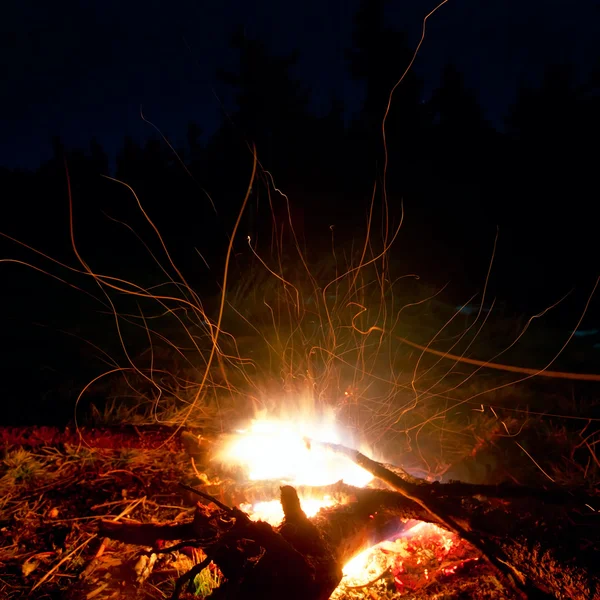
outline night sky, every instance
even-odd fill
[[[139,117],[140,104],[146,115],[176,143],[184,139],[186,123],[196,121],[209,136],[232,103],[225,89],[215,81],[215,70],[235,66],[235,52],[229,48],[230,35],[237,25],[244,25],[247,34],[265,40],[276,52],[301,51],[296,74],[311,91],[314,111],[320,114],[326,110],[333,90],[343,98],[349,115],[361,105],[361,89],[349,76],[344,53],[351,41],[352,20],[358,3],[354,0],[338,1],[306,0],[300,2],[225,0],[210,2],[179,0],[81,2],[73,0],[54,3],[38,0],[10,0],[4,4],[1,24],[3,89],[0,116],[0,166],[34,168],[51,156],[50,137],[59,134],[68,146],[86,147],[95,136],[113,157],[127,134],[141,141],[154,133]],[[499,128],[519,83],[537,84],[546,64],[559,61],[575,63],[582,73],[591,70],[597,53],[597,26],[600,9],[598,0],[546,0],[479,2],[451,0],[430,20],[426,40],[414,68],[424,77],[426,94],[436,85],[442,65],[452,60],[478,95],[489,119]],[[418,41],[422,18],[437,3],[426,0],[388,3],[388,25],[405,32],[412,48]]]
[[[239,53],[230,46],[233,32],[242,26],[248,39],[257,39],[278,56],[297,50],[300,58],[292,73],[310,93],[311,110],[320,117],[328,113],[334,95],[343,100],[347,124],[363,108],[364,86],[351,78],[347,57],[359,0],[248,1],[138,0],[80,1],[7,0],[3,5],[0,26],[3,89],[0,98],[0,167],[34,170],[53,157],[52,137],[59,136],[67,149],[87,148],[95,138],[109,155],[112,167],[127,135],[141,146],[157,132],[140,118],[140,108],[177,148],[185,146],[188,123],[200,125],[204,146],[226,117],[236,111],[232,89],[217,79],[218,70],[237,72]],[[421,153],[390,167],[397,172],[393,203],[402,197],[407,215],[402,236],[394,247],[395,268],[405,273],[418,272],[426,282],[441,288],[451,281],[445,297],[451,307],[481,290],[498,225],[500,236],[489,295],[505,299],[515,314],[535,314],[574,289],[553,317],[562,335],[575,325],[599,271],[593,200],[597,198],[593,158],[579,138],[594,136],[593,115],[569,130],[574,111],[539,113],[544,102],[535,103],[524,120],[534,122],[533,146],[504,145],[510,137],[487,130],[464,152],[453,152],[469,133],[463,117],[478,111],[460,99],[456,127],[443,135],[431,128]],[[475,93],[488,121],[500,131],[521,87],[538,87],[549,65],[572,65],[583,82],[600,67],[597,28],[600,6],[599,0],[507,0],[485,1],[450,0],[429,20],[425,40],[413,68],[423,81],[424,112],[434,105],[443,68],[451,62]],[[30,390],[48,412],[97,374],[98,365],[72,339],[92,339],[105,349],[103,338],[113,334],[75,292],[18,265],[5,264],[0,309],[8,324],[3,331],[3,347],[12,349],[3,360],[0,374],[15,389],[3,392],[18,414],[22,381],[36,373]],[[211,222],[199,209],[198,190],[185,178],[171,198],[171,179],[149,183],[144,198],[173,242],[173,247],[203,284],[208,279],[193,248],[212,251],[217,274],[230,228],[226,210],[238,209],[239,195],[233,185],[222,192],[221,181],[246,184],[247,168],[238,157],[237,136],[197,162],[207,171],[211,193],[221,194],[220,212]],[[50,162],[35,175],[3,171],[8,188],[0,190],[1,230],[55,255],[69,245],[66,194],[61,163]],[[293,158],[292,144],[277,166],[301,174],[285,190],[307,217],[311,248],[321,242],[329,247],[331,222],[349,237],[360,236],[347,214],[363,217],[362,189],[321,188],[331,162],[329,154],[314,169],[320,178],[307,193],[301,185],[311,180]],[[140,271],[135,255],[104,234],[94,209],[127,211],[133,204],[114,184],[83,177],[80,190],[76,190],[78,234],[101,259]],[[386,26],[405,33],[408,49],[417,47],[424,17],[440,0],[388,1]],[[337,167],[336,184],[366,180],[370,196],[375,153],[361,133]],[[0,257],[32,256],[3,238]],[[583,327],[597,329],[600,307],[597,294]],[[397,73],[404,69],[391,56],[380,72]],[[312,137],[308,146],[298,145],[298,156],[312,156]],[[152,176],[145,162],[140,188]],[[404,150],[404,139],[395,147],[397,159]],[[574,135],[561,137],[560,124]],[[543,101],[556,97],[550,89]],[[552,142],[545,154],[544,138]],[[264,107],[261,94],[255,106]]]

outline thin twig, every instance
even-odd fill
[[[68,554],[53,567],[43,576],[38,581],[32,588],[30,592],[31,594],[34,591],[51,577],[61,566],[77,552],[83,548],[91,541],[97,537],[97,534],[92,534],[92,536],[83,542]]]
[[[230,514],[234,514],[236,512],[231,508],[223,503],[213,496],[180,482],[179,486],[188,491],[206,499],[213,503],[218,507]]]

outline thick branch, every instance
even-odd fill
[[[600,520],[599,515],[565,493],[566,503],[547,503],[538,497],[523,497],[518,493],[500,498],[478,494],[469,497],[466,491],[481,491],[481,486],[465,486],[461,484],[428,484],[405,480],[374,461],[359,457],[361,466],[369,466],[392,485],[405,488],[400,493],[389,490],[356,488],[340,483],[322,488],[298,488],[300,495],[304,492],[313,496],[331,495],[341,503],[307,519],[300,506],[294,488],[284,487],[282,502],[287,518],[278,532],[267,525],[249,522],[240,509],[210,510],[199,503],[193,522],[174,525],[150,525],[106,522],[102,524],[103,534],[126,542],[154,546],[158,539],[187,539],[206,549],[220,567],[229,568],[228,580],[242,581],[237,599],[256,592],[267,600],[289,595],[284,573],[291,564],[297,577],[293,586],[302,600],[328,598],[326,594],[339,581],[340,567],[362,549],[398,534],[409,519],[428,521],[454,531],[490,556],[508,566],[532,598],[545,593],[560,598],[600,600],[600,579],[597,572],[597,557],[600,550]],[[262,492],[272,499],[280,489],[279,484],[270,483],[263,486],[248,485],[228,494],[249,500],[262,486]],[[263,556],[254,563],[247,558],[249,552],[238,547],[241,540],[252,541],[256,549],[253,556]],[[273,593],[266,594],[264,580],[272,581]]]
[[[439,484],[415,483],[402,477],[357,451],[336,445],[327,445],[333,449],[343,453],[367,470],[396,489],[408,500],[417,504],[441,524],[478,548],[499,571],[509,577],[527,597],[547,597],[547,592],[559,598],[582,598],[600,600],[600,578],[597,572],[597,554],[600,549],[600,517],[588,506],[595,503],[592,499],[585,503],[585,496],[572,494],[567,490],[554,490],[550,493],[554,505],[544,501],[546,496],[539,492],[527,496],[508,486],[471,486],[464,484]],[[489,496],[481,496],[482,488]],[[468,496],[467,491],[478,492]]]

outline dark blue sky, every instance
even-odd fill
[[[229,47],[230,34],[237,24],[245,24],[248,35],[262,38],[278,53],[298,48],[302,54],[296,73],[312,91],[315,111],[325,110],[333,89],[341,94],[351,111],[360,105],[360,87],[350,80],[344,56],[349,44],[357,0],[250,1],[136,0],[64,0],[56,4],[42,0],[6,0],[0,25],[3,86],[0,116],[0,165],[11,167],[34,167],[50,156],[50,136],[60,134],[68,145],[86,146],[93,135],[113,154],[127,134],[141,139],[153,133],[139,118],[139,108],[177,143],[184,138],[186,124],[193,119],[210,134],[220,120],[220,100],[228,103],[223,88],[215,88],[215,69],[235,66],[235,54]],[[453,60],[464,73],[468,84],[477,92],[488,116],[499,125],[520,81],[536,85],[546,63],[567,60],[589,70],[598,56],[597,27],[600,14],[599,0],[507,0],[485,1],[450,0],[430,21],[427,37],[415,67],[425,79],[426,92],[435,86],[443,63]],[[437,3],[429,0],[395,0],[388,4],[389,26],[406,31],[411,45],[416,46],[423,16]]]

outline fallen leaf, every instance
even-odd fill
[[[22,564],[21,569],[23,577],[28,577],[39,565],[41,561],[34,559],[28,559]]]

